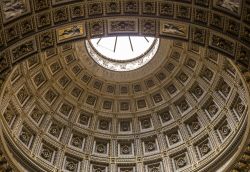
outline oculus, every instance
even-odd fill
[[[94,38],[86,41],[86,47],[90,55],[94,60],[97,63],[101,66],[107,69],[115,71],[129,71],[137,69],[145,65],[153,58],[157,51],[159,46],[159,39],[153,37],[131,36],[118,36],[114,37],[108,37]]]

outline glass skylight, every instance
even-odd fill
[[[133,36],[118,36],[116,37],[109,37],[97,38],[91,39],[86,41],[86,47],[90,55],[94,60],[96,62],[103,67],[115,71],[129,71],[134,70],[143,66],[149,62],[154,56],[158,49],[159,45],[159,39],[151,37]]]
[[[115,61],[129,61],[134,59],[145,54],[150,48],[154,42],[155,38],[151,37],[130,36],[119,36],[117,37],[108,37],[91,39],[90,41],[91,43],[97,51],[98,52],[105,57]]]

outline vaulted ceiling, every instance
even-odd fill
[[[0,103],[1,150],[0,169],[4,171],[56,171],[77,172],[81,171],[102,172],[138,172],[205,171],[249,171],[250,161],[249,132],[250,128],[249,107],[250,60],[249,56],[250,30],[250,1],[246,0],[211,1],[207,0],[165,1],[136,0],[100,1],[60,0],[5,0],[0,3],[0,88],[1,92]],[[89,39],[124,35],[148,36],[159,38],[159,47],[152,60],[138,69],[124,72],[109,70],[99,65],[92,57],[96,51],[88,48]]]

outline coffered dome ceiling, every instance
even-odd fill
[[[173,170],[196,171],[219,168],[223,165],[217,162],[229,159],[228,154],[235,152],[246,130],[248,99],[247,89],[241,75],[231,62],[214,51],[207,51],[203,48],[189,50],[186,43],[176,42],[162,39],[158,51],[152,61],[137,70],[123,73],[107,70],[100,66],[91,58],[86,49],[84,42],[78,42],[42,53],[38,56],[32,57],[15,67],[6,82],[1,101],[2,117],[4,135],[9,149],[17,159],[21,161],[23,166],[31,171],[53,171],[57,169],[68,171],[79,171],[90,168],[94,171],[108,171],[112,168],[122,171],[126,170],[135,171],[143,161],[143,169],[150,171],[168,169]]]
[[[226,171],[243,172],[249,170],[250,159],[249,132],[250,128],[249,109],[250,102],[249,95],[250,67],[249,52],[249,18],[250,10],[248,1],[214,1],[186,0],[182,2],[176,1],[152,1],[148,0],[136,1],[127,0],[121,1],[34,0],[4,0],[0,5],[0,128],[0,141],[3,146],[0,149],[0,171],[23,171],[36,172],[41,171],[86,172],[165,172]],[[112,37],[114,42],[101,45],[115,52],[123,49],[124,57],[105,54],[97,45],[107,37]],[[127,46],[120,46],[119,37],[126,36],[129,41]],[[132,36],[138,36],[146,42],[142,44],[133,42]],[[147,47],[136,55],[136,48],[148,43]],[[135,56],[128,55],[129,47]]]

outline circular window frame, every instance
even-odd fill
[[[140,55],[131,59],[125,60],[121,60],[110,58],[100,53],[91,42],[90,40],[86,40],[85,42],[85,46],[87,50],[88,53],[97,64],[104,68],[112,71],[121,72],[126,72],[135,70],[140,68],[144,66],[150,62],[153,58],[157,52],[159,48],[160,43],[160,39],[155,37],[153,42],[150,46],[145,52]]]

